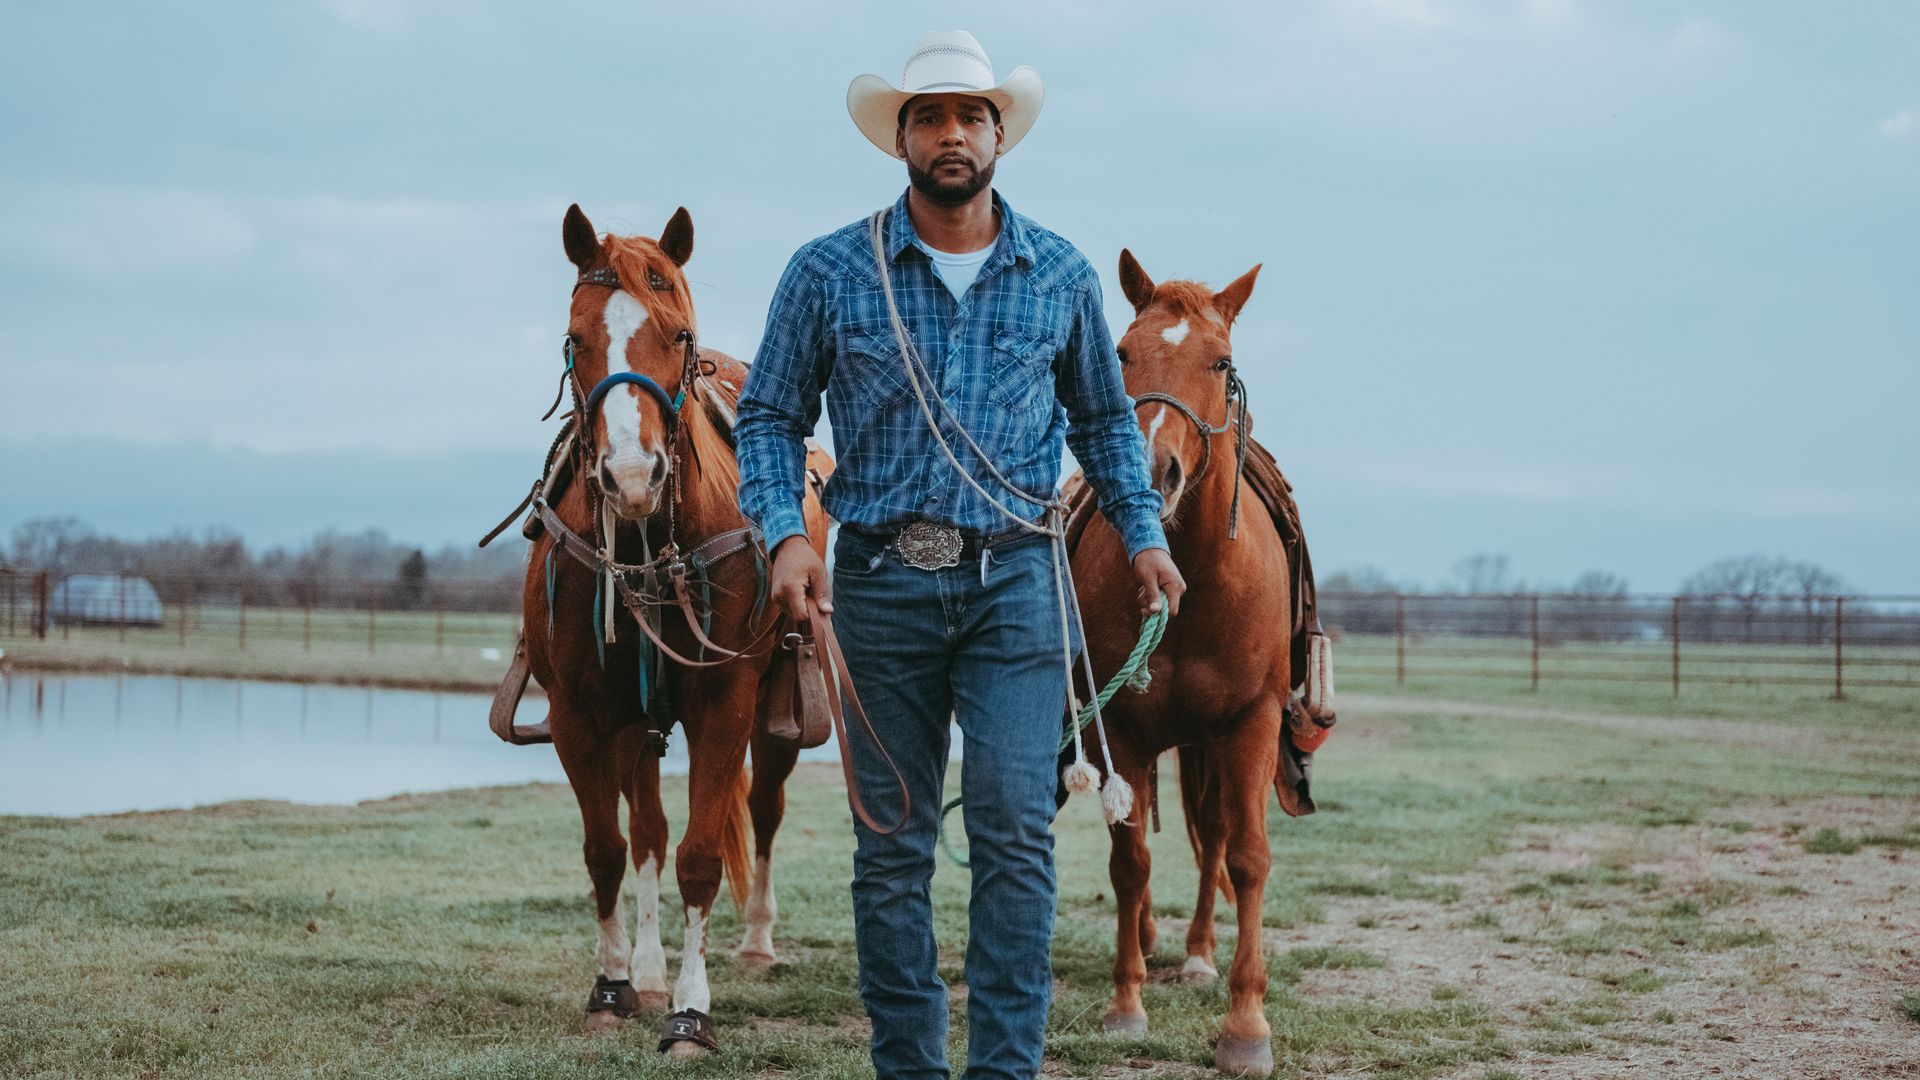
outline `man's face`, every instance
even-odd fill
[[[904,121],[897,133],[897,147],[906,160],[912,186],[937,203],[955,205],[966,202],[990,185],[1004,131],[1003,126],[996,123],[985,99],[956,93],[920,95],[908,101]]]

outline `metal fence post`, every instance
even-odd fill
[[[118,640],[122,643],[126,642],[127,629],[126,606],[126,576],[124,573],[117,576],[117,604]]]
[[[178,633],[178,644],[182,649],[186,646],[188,630],[191,614],[192,601],[197,587],[191,584],[186,587],[180,607],[180,619]]]
[[[1531,674],[1530,690],[1537,692],[1540,679],[1540,596],[1536,593],[1531,596]]]
[[[303,600],[302,608],[303,612],[303,651],[310,652],[312,643],[312,595],[306,595]]]
[[[444,652],[445,638],[445,610],[437,605],[435,613],[435,635],[437,652]]]
[[[1844,700],[1843,670],[1844,666],[1844,653],[1843,649],[1844,631],[1844,607],[1845,597],[1836,596],[1834,606],[1834,700]]]
[[[369,587],[367,600],[368,608],[368,653],[375,653],[376,645],[376,592]]]
[[[34,636],[42,640],[46,639],[51,618],[50,601],[50,573],[44,570],[36,573],[35,584]]]
[[[1405,600],[1404,595],[1396,593],[1395,598],[1396,673],[1396,685],[1404,685],[1405,679]]]
[[[1681,677],[1681,597],[1675,596],[1672,601],[1672,609],[1670,630],[1671,646],[1671,676],[1673,696],[1678,697],[1680,693]]]
[[[246,619],[247,597],[246,589],[243,584],[239,590],[238,623],[238,648],[244,651],[246,647]]]

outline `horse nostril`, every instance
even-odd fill
[[[609,492],[617,490],[618,485],[608,464],[603,461],[599,469],[599,475],[602,489]]]
[[[655,458],[650,475],[650,482],[656,486],[664,481],[666,470],[666,460],[663,454]]]

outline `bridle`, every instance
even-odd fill
[[[1229,539],[1237,539],[1237,522],[1242,477],[1245,463],[1248,418],[1246,405],[1247,397],[1245,384],[1229,360],[1224,370],[1227,376],[1225,404],[1229,416],[1219,425],[1212,425],[1203,420],[1195,409],[1174,395],[1150,391],[1133,399],[1135,410],[1145,403],[1156,402],[1171,406],[1188,420],[1202,439],[1203,453],[1202,462],[1190,481],[1196,483],[1206,474],[1212,455],[1212,437],[1232,431],[1235,435],[1235,462],[1234,487],[1230,512]]]

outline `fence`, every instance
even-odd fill
[[[460,649],[511,647],[520,619],[521,581],[307,581],[263,578],[233,579],[114,576],[80,602],[63,595],[60,578],[48,572],[0,571],[0,638],[89,643],[116,643],[143,648],[266,650],[283,652],[360,651],[372,655],[398,649],[447,651]]]
[[[1478,595],[1324,592],[1320,596],[1322,621],[1341,641],[1339,672],[1406,683],[1410,676],[1430,675],[1523,683],[1536,690],[1543,680],[1667,683],[1676,697],[1689,685],[1827,686],[1837,699],[1851,688],[1920,689],[1920,596],[1712,595],[1594,597],[1540,594]]]
[[[1503,681],[1536,689],[1545,681],[1666,683],[1676,696],[1689,686],[1744,684],[1827,688],[1837,698],[1854,689],[1920,689],[1920,596],[1580,596],[1537,594],[1465,595],[1327,591],[1320,594],[1322,622],[1339,639],[1339,674],[1399,682],[1430,676]],[[61,606],[57,574],[0,569],[0,639],[68,642],[91,653],[231,650],[248,655],[258,667],[315,660],[328,674],[351,675],[359,664],[437,666],[464,656],[468,674],[484,675],[511,646],[520,621],[521,581],[313,580],[121,577],[118,589],[79,612]],[[141,605],[129,602],[136,581],[148,582],[160,608],[157,621],[133,618]]]

